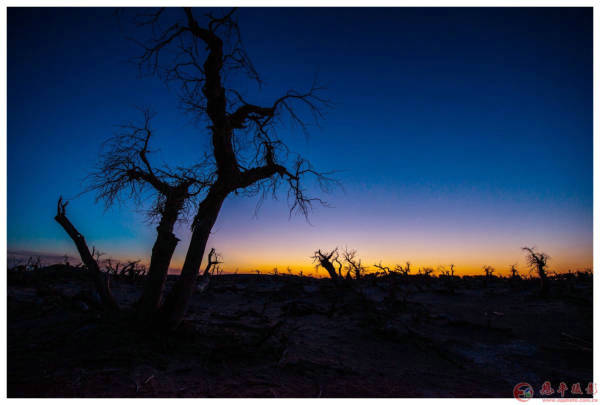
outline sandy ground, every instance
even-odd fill
[[[561,381],[570,386],[579,381],[583,390],[592,379],[592,277],[579,277],[572,280],[554,280],[548,297],[540,297],[537,280],[521,280],[470,278],[391,277],[362,279],[351,287],[337,288],[331,280],[295,276],[227,275],[213,277],[208,291],[195,295],[184,324],[173,334],[152,333],[135,327],[126,313],[118,319],[110,318],[94,307],[88,282],[81,270],[58,270],[54,268],[31,273],[8,274],[8,393],[10,397],[451,397],[513,397],[513,387],[520,382],[530,383],[538,397],[542,384],[549,380],[555,390]],[[134,303],[141,292],[142,282],[119,279],[112,282],[116,297],[124,306]]]

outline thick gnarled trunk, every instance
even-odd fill
[[[173,233],[173,229],[178,217],[184,201],[180,199],[167,198],[163,215],[157,230],[157,235],[156,240],[153,246],[149,269],[142,295],[138,303],[137,314],[138,321],[144,322],[152,319],[159,309],[162,296],[167,277],[169,266],[176,247],[179,240]]]
[[[217,185],[209,193],[205,199],[200,205],[195,221],[191,238],[181,274],[166,299],[162,308],[162,318],[168,328],[173,329],[177,327],[183,319],[193,292],[195,290],[197,278],[208,239],[213,226],[217,218],[222,205],[227,195],[227,191],[222,191]]]

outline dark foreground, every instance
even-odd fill
[[[352,288],[335,288],[331,280],[292,276],[226,275],[213,277],[209,290],[195,296],[186,322],[170,336],[136,329],[126,315],[119,319],[110,319],[94,307],[86,277],[79,270],[57,266],[26,273],[8,273],[8,397],[513,397],[513,387],[520,382],[530,383],[537,397],[544,381],[550,381],[555,391],[562,381],[569,387],[579,382],[583,391],[592,379],[592,284],[591,275],[553,281],[548,297],[539,296],[537,280],[521,280],[470,278],[384,277],[359,280]],[[114,293],[121,303],[133,303],[141,290],[141,280],[113,279]]]

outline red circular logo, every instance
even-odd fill
[[[523,382],[519,382],[521,383],[516,384],[513,390],[513,394],[515,399],[522,402],[526,402],[533,397],[534,393],[534,391],[531,385],[527,383]]]

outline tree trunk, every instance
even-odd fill
[[[548,292],[548,283],[546,274],[544,269],[542,268],[543,269],[538,268],[538,272],[540,277],[541,287],[541,294],[542,296],[546,296]]]
[[[62,204],[61,198],[58,203],[58,211],[55,219],[64,229],[74,242],[79,253],[82,261],[87,268],[89,273],[92,277],[93,284],[100,297],[103,307],[110,311],[118,311],[119,307],[110,289],[109,282],[109,276],[101,272],[98,264],[90,252],[84,237],[73,225],[66,216],[65,211],[66,203]]]
[[[180,323],[184,316],[193,292],[196,286],[196,282],[202,260],[210,233],[217,218],[223,202],[227,196],[227,192],[221,191],[219,186],[214,186],[200,206],[195,221],[191,238],[181,274],[169,294],[165,300],[162,310],[162,318],[165,323],[167,328],[172,329],[176,328]]]
[[[338,275],[333,265],[333,264],[328,261],[324,262],[321,262],[322,267],[327,271],[329,275],[332,280],[337,281]]]
[[[143,322],[153,319],[153,317],[159,309],[165,283],[167,278],[168,270],[173,254],[179,240],[173,233],[173,229],[183,204],[183,200],[177,199],[167,198],[163,215],[157,230],[157,235],[156,240],[153,246],[149,269],[142,295],[138,303],[137,313],[138,321]]]

